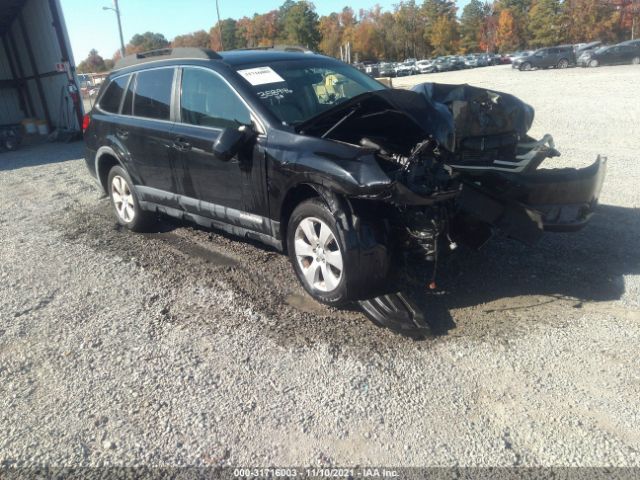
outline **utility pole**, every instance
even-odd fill
[[[632,20],[631,35],[631,39],[634,40],[636,35],[637,20],[638,16],[640,13],[640,1],[636,0],[632,0],[631,8]]]
[[[222,35],[221,23],[220,19],[219,2],[220,1],[216,0],[216,8],[218,23],[219,40],[220,44],[220,50],[224,50]]]
[[[122,59],[125,55],[125,46],[123,37],[123,33],[122,29],[120,12],[118,4],[118,0],[113,0],[114,7],[103,7],[103,10],[113,10],[116,14],[118,26],[120,42],[120,48]]]

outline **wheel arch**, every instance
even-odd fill
[[[116,165],[120,166],[124,169],[127,170],[114,149],[108,146],[104,146],[99,148],[96,153],[95,166],[96,175],[105,195],[108,191],[107,187],[107,183],[109,172]]]
[[[279,217],[280,221],[280,238],[286,239],[288,225],[291,215],[296,207],[301,203],[312,198],[319,198],[325,203],[342,227],[346,230],[352,225],[353,213],[353,209],[350,202],[345,196],[338,194],[327,188],[318,184],[305,182],[296,184],[290,188],[285,195],[280,207]],[[286,240],[282,243],[286,247]]]

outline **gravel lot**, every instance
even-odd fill
[[[424,296],[437,336],[417,342],[374,326],[356,310],[336,311],[312,302],[297,284],[287,258],[266,248],[179,223],[164,221],[156,234],[137,235],[118,229],[109,207],[84,169],[81,144],[32,146],[0,157],[0,465],[316,465],[475,466],[640,465],[640,251],[640,159],[640,68],[628,66],[581,70],[519,72],[499,67],[400,79],[397,85],[427,81],[474,84],[514,93],[537,108],[533,134],[552,133],[563,156],[556,163],[587,165],[601,152],[610,158],[600,211],[581,233],[548,235],[533,249],[499,238],[479,252],[463,251],[443,262],[439,282],[445,293]]]

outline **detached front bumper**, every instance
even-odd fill
[[[521,182],[524,193],[520,200],[524,205],[541,213],[544,230],[549,231],[575,231],[585,226],[594,212],[603,184],[606,168],[606,158],[599,156],[593,164],[585,168],[579,169],[570,168],[545,170],[537,170],[522,177]]]
[[[603,182],[606,168],[606,158],[599,157],[592,165],[581,169],[572,168],[535,170],[526,174],[504,174],[490,182],[474,183],[466,183],[457,199],[458,208],[462,215],[469,216],[476,221],[490,225],[507,235],[528,244],[534,244],[545,231],[559,232],[579,230],[587,224],[596,207]]]

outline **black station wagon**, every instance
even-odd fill
[[[450,249],[461,243],[477,248],[497,232],[531,244],[546,230],[564,231],[582,228],[594,210],[604,174],[604,158],[583,169],[537,169],[545,159],[559,155],[549,134],[537,141],[526,134],[533,120],[533,109],[511,95],[462,85],[420,84],[411,91],[390,89],[343,62],[316,54],[270,50],[216,52],[200,49],[167,49],[123,58],[102,87],[95,108],[84,118],[87,167],[112,202],[118,222],[136,232],[149,228],[161,213],[256,240],[288,253],[294,270],[307,292],[319,301],[333,305],[380,296],[395,290],[389,276],[407,251],[419,252],[422,258],[435,263],[443,245]]]

